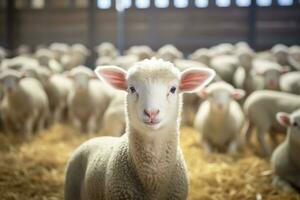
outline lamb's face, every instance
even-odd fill
[[[167,125],[170,124],[170,121],[176,121],[178,113],[179,100],[178,89],[180,80],[174,76],[174,78],[166,79],[162,79],[157,77],[153,77],[145,79],[134,79],[128,78],[128,93],[127,97],[128,111],[128,116],[131,122],[140,128],[154,129],[158,129]]]
[[[278,122],[282,125],[288,127],[290,130],[290,135],[291,139],[299,144],[300,144],[300,109],[299,109],[290,114],[281,112],[277,113],[276,117]]]
[[[0,80],[3,86],[5,93],[11,93],[15,92],[18,86],[18,84],[22,77],[22,75],[18,73],[10,73],[8,74],[4,74],[0,76]]]
[[[172,63],[157,59],[154,58],[150,60],[147,59],[137,63],[126,72],[120,68],[112,66],[100,66],[95,71],[100,78],[118,89],[124,90],[128,92],[127,99],[127,108],[130,125],[139,130],[157,130],[166,127],[177,127],[177,119],[179,110],[180,100],[179,94],[183,92],[192,92],[210,82],[213,78],[215,74],[213,70],[207,69],[188,69],[180,73],[180,72]]]
[[[277,90],[279,87],[279,81],[281,73],[279,70],[274,69],[270,69],[270,70],[265,71],[264,76],[265,87],[266,89]]]
[[[213,112],[225,112],[227,111],[232,100],[238,100],[244,97],[245,93],[245,91],[239,89],[235,89],[230,85],[224,82],[217,82],[212,84],[200,92],[199,95],[201,98],[205,98],[209,101]]]

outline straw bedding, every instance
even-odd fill
[[[8,135],[0,134],[0,200],[50,200],[63,199],[63,193],[64,171],[66,162],[70,154],[79,144],[88,139],[88,136],[77,134],[70,128],[64,125],[56,125],[50,129],[34,136],[31,141],[25,142],[15,135]],[[197,132],[190,128],[182,128],[181,144],[184,152],[189,171],[190,183],[188,200],[218,200],[231,199],[244,200],[251,199],[262,200],[266,199],[271,200],[300,200],[300,195],[296,193],[288,193],[271,188],[271,173],[269,163],[265,160],[256,156],[252,151],[248,150],[235,156],[231,156],[220,154],[206,154],[199,144],[199,140]]]

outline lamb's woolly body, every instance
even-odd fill
[[[297,72],[290,72],[283,75],[281,75],[280,80],[280,88],[282,91],[291,93],[300,95],[300,73],[299,71]]]
[[[47,96],[43,89],[41,84],[37,80],[33,78],[23,78],[19,83],[15,92],[11,94],[6,94],[1,104],[2,115],[3,117],[4,125],[7,131],[15,130],[19,131],[23,130],[27,137],[31,137],[30,136],[34,130],[35,125],[38,131],[45,127],[45,122],[48,115],[48,101]]]
[[[244,115],[240,106],[235,100],[231,100],[226,110],[217,112],[212,109],[212,103],[207,100],[201,104],[199,108],[196,116],[194,125],[197,130],[202,134],[202,138],[204,142],[208,145],[221,151],[232,151],[236,149],[229,149],[239,144],[239,135],[243,125],[244,121]],[[207,93],[210,94],[215,91],[220,90],[231,92],[234,88],[230,85],[222,82],[218,82],[213,84],[206,88]]]
[[[86,89],[87,90],[80,90],[80,91],[75,88],[69,92],[67,99],[68,111],[71,122],[74,126],[84,132],[92,133],[98,130],[101,126],[102,117],[107,106],[109,102],[109,98],[103,85],[104,84],[97,80],[90,80]]]
[[[126,111],[126,117],[127,129],[125,134],[119,138],[108,137],[92,139],[79,147],[73,155],[68,164],[66,177],[65,200],[88,199],[92,200],[107,199],[146,199],[150,200],[169,199],[187,199],[187,180],[186,169],[181,150],[179,146],[179,122],[172,121],[172,123],[161,129],[154,132],[147,129],[142,131],[137,129],[132,125],[128,116],[131,114]],[[170,63],[156,60],[144,60],[128,70],[128,80],[130,81],[138,79],[146,81],[155,77],[160,80],[176,78],[180,77],[179,71]],[[177,112],[175,118],[179,121],[180,108],[181,104],[179,99],[176,106]],[[128,104],[125,108],[128,109]]]
[[[265,90],[257,91],[253,93],[249,96],[245,102],[244,107],[244,111],[249,121],[249,127],[246,135],[248,139],[251,135],[252,129],[256,127],[257,133],[257,137],[263,151],[264,155],[270,156],[271,152],[271,148],[267,143],[265,139],[265,134],[272,129],[278,130],[280,131],[285,130],[279,124],[276,119],[276,113],[281,112],[285,112],[289,113],[296,109],[300,106],[300,99],[299,95],[297,95],[281,92]]]
[[[285,186],[286,182],[290,184],[300,190],[300,166],[299,151],[300,143],[299,139],[300,129],[297,127],[293,127],[293,129],[289,127],[287,132],[287,136],[284,142],[279,145],[276,149],[272,155],[271,162],[275,177],[274,176],[273,182],[274,186]],[[290,117],[298,120],[298,124],[300,121],[300,109],[292,113]]]

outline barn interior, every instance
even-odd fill
[[[189,186],[187,199],[192,200],[252,199],[261,200],[300,200],[300,183],[291,183],[289,188],[274,184],[275,170],[271,158],[277,148],[289,139],[288,135],[295,132],[300,135],[300,117],[286,128],[273,131],[272,123],[265,132],[265,139],[272,147],[272,152],[265,154],[263,146],[258,135],[262,134],[256,125],[248,139],[244,131],[251,122],[250,115],[245,105],[252,94],[260,92],[267,97],[269,90],[275,91],[281,102],[279,106],[265,105],[257,113],[266,113],[268,106],[276,110],[276,114],[268,115],[277,127],[281,123],[276,121],[277,112],[296,113],[300,108],[300,1],[296,0],[0,0],[0,158],[0,199],[7,200],[53,200],[64,199],[65,172],[68,160],[76,148],[88,139],[106,136],[120,137],[125,131],[125,95],[117,93],[115,89],[109,87],[108,100],[102,102],[103,108],[93,130],[76,124],[70,114],[70,110],[78,108],[84,110],[88,107],[87,103],[73,105],[77,88],[75,75],[78,71],[89,75],[89,81],[96,81],[103,84],[92,71],[99,65],[116,65],[127,71],[138,61],[155,57],[171,62],[178,70],[183,71],[190,67],[199,68],[209,68],[216,71],[217,76],[207,87],[218,82],[224,82],[231,87],[242,90],[244,98],[230,99],[238,104],[244,118],[236,137],[238,146],[233,153],[229,151],[212,151],[206,148],[201,127],[196,125],[201,106],[210,98],[197,91],[197,94],[183,94],[183,108],[181,116],[180,142],[187,168]],[[37,125],[28,129],[26,123],[38,105],[21,96],[17,97],[18,101],[13,101],[10,97],[11,92],[25,79],[34,79],[41,88],[31,88],[30,96],[41,92],[45,95],[47,104],[44,109],[48,110],[41,128]],[[5,80],[10,76],[17,76],[19,82],[11,89]],[[298,155],[298,166],[295,177],[300,177],[300,141],[294,154]],[[240,85],[237,80],[250,78],[256,80],[249,89],[245,82]],[[250,61],[251,71],[242,77],[238,70],[248,70],[243,64]],[[35,120],[40,123],[42,117],[38,116]],[[253,120],[262,118],[252,115]],[[29,111],[22,115],[23,108]],[[225,126],[222,134],[227,135]],[[216,122],[216,126],[221,126],[221,122]],[[53,87],[55,94],[51,93]]]

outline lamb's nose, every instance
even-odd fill
[[[151,119],[155,119],[156,117],[159,113],[160,112],[159,109],[150,109],[152,110],[148,109],[144,109],[144,114]]]

